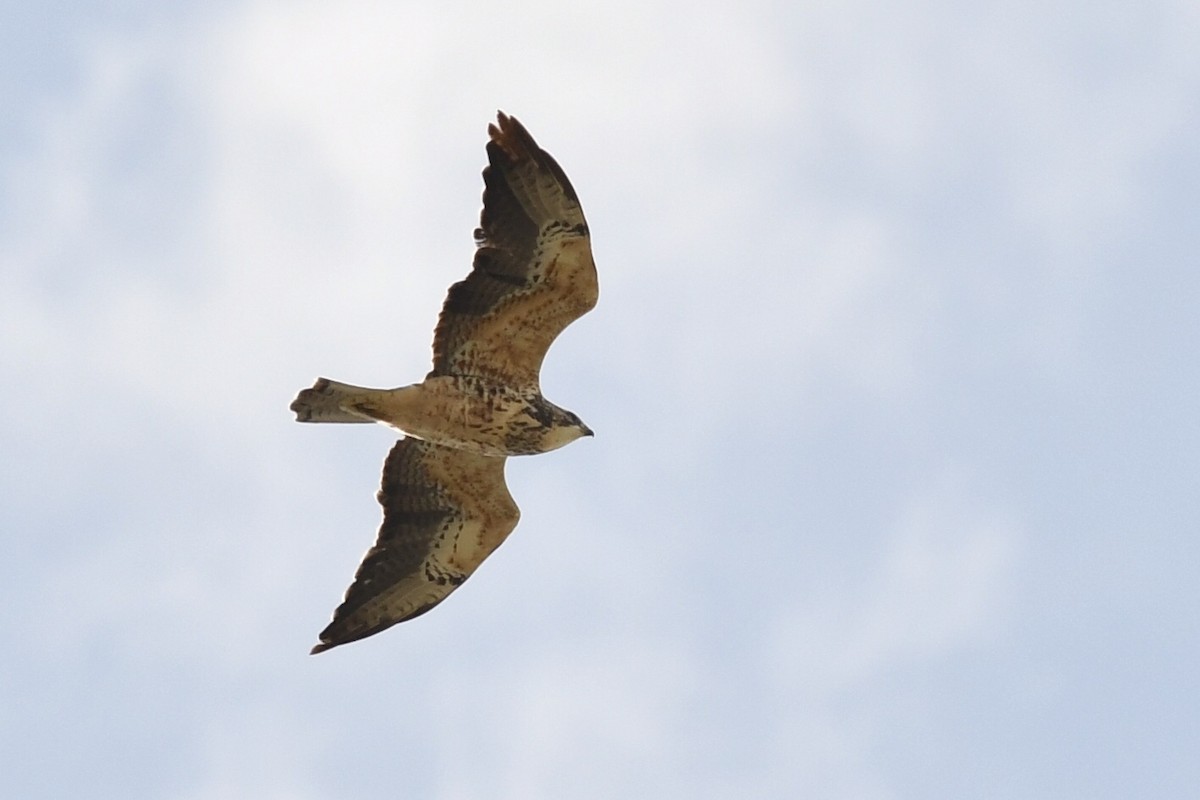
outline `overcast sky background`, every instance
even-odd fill
[[[0,15],[0,535],[0,770],[9,796],[194,800],[392,798],[1178,798],[1200,786],[1200,490],[1200,269],[1200,8],[1193,1],[1128,3],[325,3],[7,3]],[[379,467],[395,435],[383,427],[297,426],[287,404],[318,375],[373,386],[420,380],[445,289],[470,268],[488,123],[498,107],[519,117],[573,179],[592,227],[602,300],[551,349],[542,378],[547,396],[584,418],[598,435],[550,455],[509,461],[509,485],[524,514],[513,536],[456,595],[425,617],[316,658],[307,655],[377,531]]]

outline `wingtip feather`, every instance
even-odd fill
[[[512,159],[517,160],[534,156],[540,148],[524,126],[517,118],[506,114],[502,111],[497,111],[497,122],[489,124],[488,129],[490,139],[502,148]]]

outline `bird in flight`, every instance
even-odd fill
[[[598,285],[588,229],[579,200],[565,173],[516,118],[501,113],[489,129],[481,222],[474,235],[477,248],[470,274],[449,288],[433,337],[433,368],[422,382],[393,389],[368,389],[322,378],[299,394],[291,406],[298,421],[317,423],[383,423],[405,433],[386,458],[378,500],[383,507],[383,519],[375,545],[367,552],[343,601],[311,652],[315,654],[371,635],[430,610],[463,583],[516,526],[520,513],[505,484],[504,467],[507,456],[545,453],[593,433],[577,416],[542,397],[539,370],[550,344],[569,324],[596,306]]]

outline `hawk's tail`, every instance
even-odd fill
[[[289,408],[296,413],[296,421],[316,423],[371,423],[377,420],[359,411],[355,410],[355,406],[360,406],[378,391],[320,378],[312,387],[301,391]]]

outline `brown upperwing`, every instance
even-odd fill
[[[567,325],[593,308],[599,296],[587,225],[577,197],[565,173],[548,153],[541,149],[519,121],[500,112],[497,125],[489,125],[488,165],[483,172],[485,186],[480,228],[475,231],[477,250],[470,275],[450,288],[435,331],[433,375],[476,375],[515,387],[539,387],[538,378],[546,350]]]
[[[504,481],[504,458],[486,457],[406,437],[397,442],[386,459],[378,499],[385,513],[375,545],[367,552],[343,601],[311,652],[316,653],[369,636],[428,611],[461,585],[488,555],[500,545],[516,525],[520,515]]]

